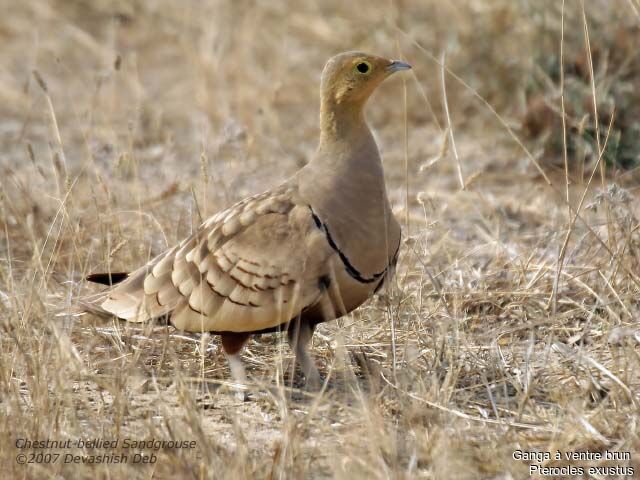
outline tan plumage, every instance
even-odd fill
[[[323,71],[321,90],[320,143],[314,158],[293,177],[276,188],[244,200],[210,218],[191,236],[132,273],[121,283],[112,288],[98,304],[101,309],[125,320],[139,322],[168,314],[177,329],[196,332],[210,331],[222,334],[223,346],[229,356],[234,377],[243,377],[243,369],[235,357],[249,334],[294,326],[288,334],[308,381],[317,383],[319,376],[305,348],[316,323],[341,316],[363,303],[382,283],[397,255],[401,231],[390,210],[378,149],[364,118],[363,107],[372,91],[394,71],[410,68],[407,64],[357,52],[348,52],[332,58]]]

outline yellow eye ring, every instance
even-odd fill
[[[355,69],[357,73],[365,75],[371,72],[371,65],[369,62],[362,60],[363,61],[358,61],[355,65]]]

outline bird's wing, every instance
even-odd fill
[[[274,327],[288,321],[319,300],[325,287],[329,259],[334,253],[327,243],[323,234],[315,225],[309,207],[298,198],[296,187],[286,184],[280,188],[249,198],[210,218],[191,236],[131,274],[127,279],[108,292],[101,308],[123,319],[138,322],[171,313],[172,323],[179,329],[190,331],[217,331],[248,332]]]

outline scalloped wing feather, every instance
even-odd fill
[[[111,290],[101,307],[119,317],[134,322],[140,322],[170,313],[172,322],[177,328],[188,331],[220,331],[247,332],[270,328],[289,321],[318,300],[324,291],[317,278],[326,275],[327,259],[333,254],[314,224],[306,206],[295,204],[295,190],[285,186],[273,192],[259,195],[245,200],[207,220],[196,233],[135,272],[125,281]]]

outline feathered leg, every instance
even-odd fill
[[[246,385],[246,375],[240,353],[250,335],[249,333],[226,332],[221,334],[221,341],[224,352],[230,367],[231,375],[234,381],[241,386]],[[245,401],[247,400],[247,395],[245,391],[239,388],[236,395],[240,400]]]
[[[308,322],[304,322],[297,318],[287,331],[287,335],[288,341],[295,355],[295,359],[300,365],[306,380],[306,387],[313,390],[318,390],[322,384],[322,379],[314,361],[310,355],[308,349],[308,345],[314,333],[315,325]]]

